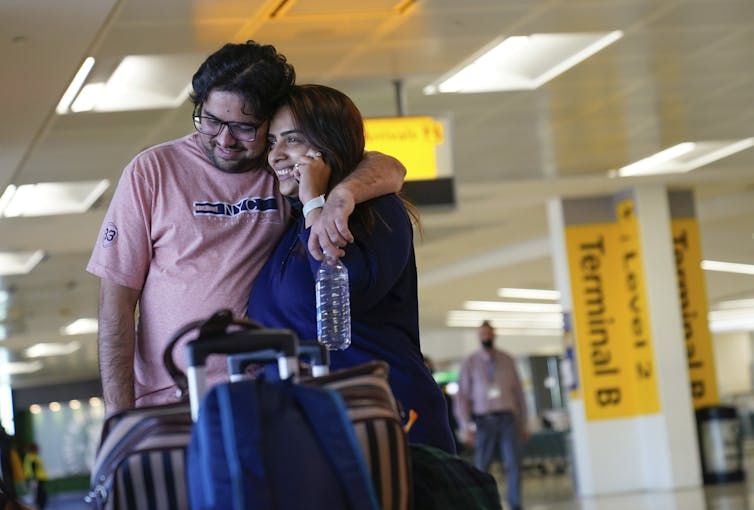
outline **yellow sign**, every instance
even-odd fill
[[[437,178],[437,167],[436,146],[443,142],[443,128],[440,122],[431,117],[396,117],[394,118],[381,118],[365,119],[366,150],[373,150],[388,154],[400,160],[407,169],[406,180],[428,180]]]
[[[717,405],[719,401],[713,350],[707,315],[708,306],[703,272],[701,268],[701,253],[698,224],[695,218],[672,219],[672,234],[683,326],[686,348],[692,398],[695,409],[711,405]]]
[[[649,311],[646,292],[641,245],[639,237],[639,229],[632,199],[623,199],[616,203],[619,260],[621,264],[615,278],[622,279],[621,304],[618,308],[620,317],[618,322],[625,331],[628,355],[625,366],[632,366],[631,374],[636,395],[636,414],[653,414],[659,412],[660,408]]]
[[[567,226],[565,234],[572,293],[573,321],[577,350],[577,363],[587,420],[608,419],[632,416],[637,412],[634,384],[634,374],[626,361],[632,354],[619,320],[623,293],[621,289],[620,267],[617,224],[612,223]]]

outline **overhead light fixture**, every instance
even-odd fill
[[[9,362],[0,364],[0,372],[4,375],[13,375],[33,373],[43,369],[43,363],[37,360],[29,362],[19,361]]]
[[[96,181],[62,182],[53,182],[19,185],[21,186],[9,185],[0,198],[0,215],[6,217],[25,217],[81,213],[86,212],[109,186],[109,180],[100,180]]]
[[[95,59],[92,57],[87,57],[69,85],[59,102],[56,108],[56,112],[61,115],[67,113],[70,106],[79,93],[95,63]]]
[[[75,101],[70,105],[70,111],[74,113],[84,112],[93,110],[105,93],[105,83],[91,83],[93,84],[88,84],[82,88]]]
[[[754,306],[747,308],[721,309],[714,309],[709,312],[708,317],[710,330],[715,333],[728,332],[746,332],[754,331]]]
[[[495,40],[460,66],[448,73],[432,84],[424,88],[424,94],[449,93],[471,93],[536,89],[619,39],[624,35],[620,30],[606,33],[569,33],[535,34],[524,36],[514,36]]]
[[[98,331],[98,320],[95,318],[79,318],[60,329],[60,333],[63,335],[77,335],[97,333]]]
[[[508,312],[543,313],[558,313],[562,312],[562,306],[558,303],[531,303],[521,302],[499,301],[466,301],[463,308],[470,310]]]
[[[502,288],[498,290],[498,296],[504,298],[538,300],[543,300],[558,301],[560,298],[560,292],[556,290],[520,288]]]
[[[533,313],[527,312],[523,313],[476,310],[452,310],[447,313],[446,322],[447,327],[478,327],[484,321],[489,321],[495,329],[500,329],[513,334],[540,336],[558,336],[563,334],[563,319],[561,313]]]
[[[703,260],[701,264],[702,269],[710,271],[728,272],[733,273],[754,275],[754,265],[750,264],[736,263],[719,261]]]
[[[649,175],[687,172],[721,159],[754,146],[754,137],[735,141],[731,140],[720,141],[686,142],[676,145],[616,170],[612,170],[608,174],[613,177],[619,176],[624,177],[642,175]]]
[[[69,88],[72,92],[63,96],[67,102],[58,106],[58,113],[81,112],[89,111],[106,112],[140,110],[178,107],[187,99],[191,86],[191,79],[196,69],[204,59],[205,55],[192,53],[175,55],[131,55],[123,57],[120,61],[101,59],[93,71],[90,66],[85,75],[81,70],[83,80],[74,80]],[[111,75],[106,73],[107,69],[114,69]]]
[[[37,343],[24,350],[24,355],[28,358],[35,358],[55,356],[62,356],[71,354],[80,349],[81,345],[78,341],[74,341],[66,343]]]
[[[35,251],[13,252],[0,252],[0,276],[18,275],[27,274],[33,270],[36,266],[44,257],[44,253],[41,249]]]

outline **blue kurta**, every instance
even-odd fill
[[[356,241],[345,249],[346,255],[341,259],[348,269],[350,287],[352,342],[348,350],[331,352],[331,370],[350,367],[374,360],[385,360],[390,366],[389,382],[396,398],[406,413],[413,408],[418,414],[418,419],[409,433],[409,442],[428,444],[454,453],[455,449],[449,424],[445,399],[424,363],[419,338],[416,261],[413,244],[413,231],[408,214],[400,198],[394,193],[368,202],[378,214],[373,230],[368,234],[356,225],[350,225]],[[315,275],[320,263],[309,255],[306,249],[310,230],[304,227],[303,218],[294,219],[255,281],[249,299],[248,316],[267,327],[292,329],[303,341],[316,339]]]

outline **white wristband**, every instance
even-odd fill
[[[325,203],[325,198],[324,194],[311,199],[304,204],[303,209],[303,214],[305,218],[311,211],[315,209],[324,207]]]

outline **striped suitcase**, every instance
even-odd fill
[[[370,471],[378,500],[382,510],[406,510],[413,507],[412,474],[407,437],[401,421],[397,404],[387,381],[388,365],[383,362],[371,362],[353,368],[335,371],[323,376],[302,380],[303,384],[313,384],[336,390],[344,399],[349,417],[352,423]]]
[[[161,406],[151,406],[125,410],[108,417],[104,423],[90,479],[90,489],[85,499],[94,510],[131,510],[136,509],[189,510],[188,493],[186,483],[186,451],[189,441],[192,424],[188,394],[184,392],[184,400],[179,403]],[[197,330],[200,336],[218,328],[215,315],[210,320],[193,322],[180,329],[174,336],[165,350],[163,358],[166,367],[178,386],[186,388],[186,377],[175,365],[172,352],[178,341],[191,331]]]
[[[180,403],[173,405],[141,408],[123,411],[108,418],[103,428],[102,437],[91,475],[90,491],[85,500],[98,510],[121,510],[141,508],[156,508],[168,510],[189,510],[185,477],[185,453],[192,425],[188,403]]]

